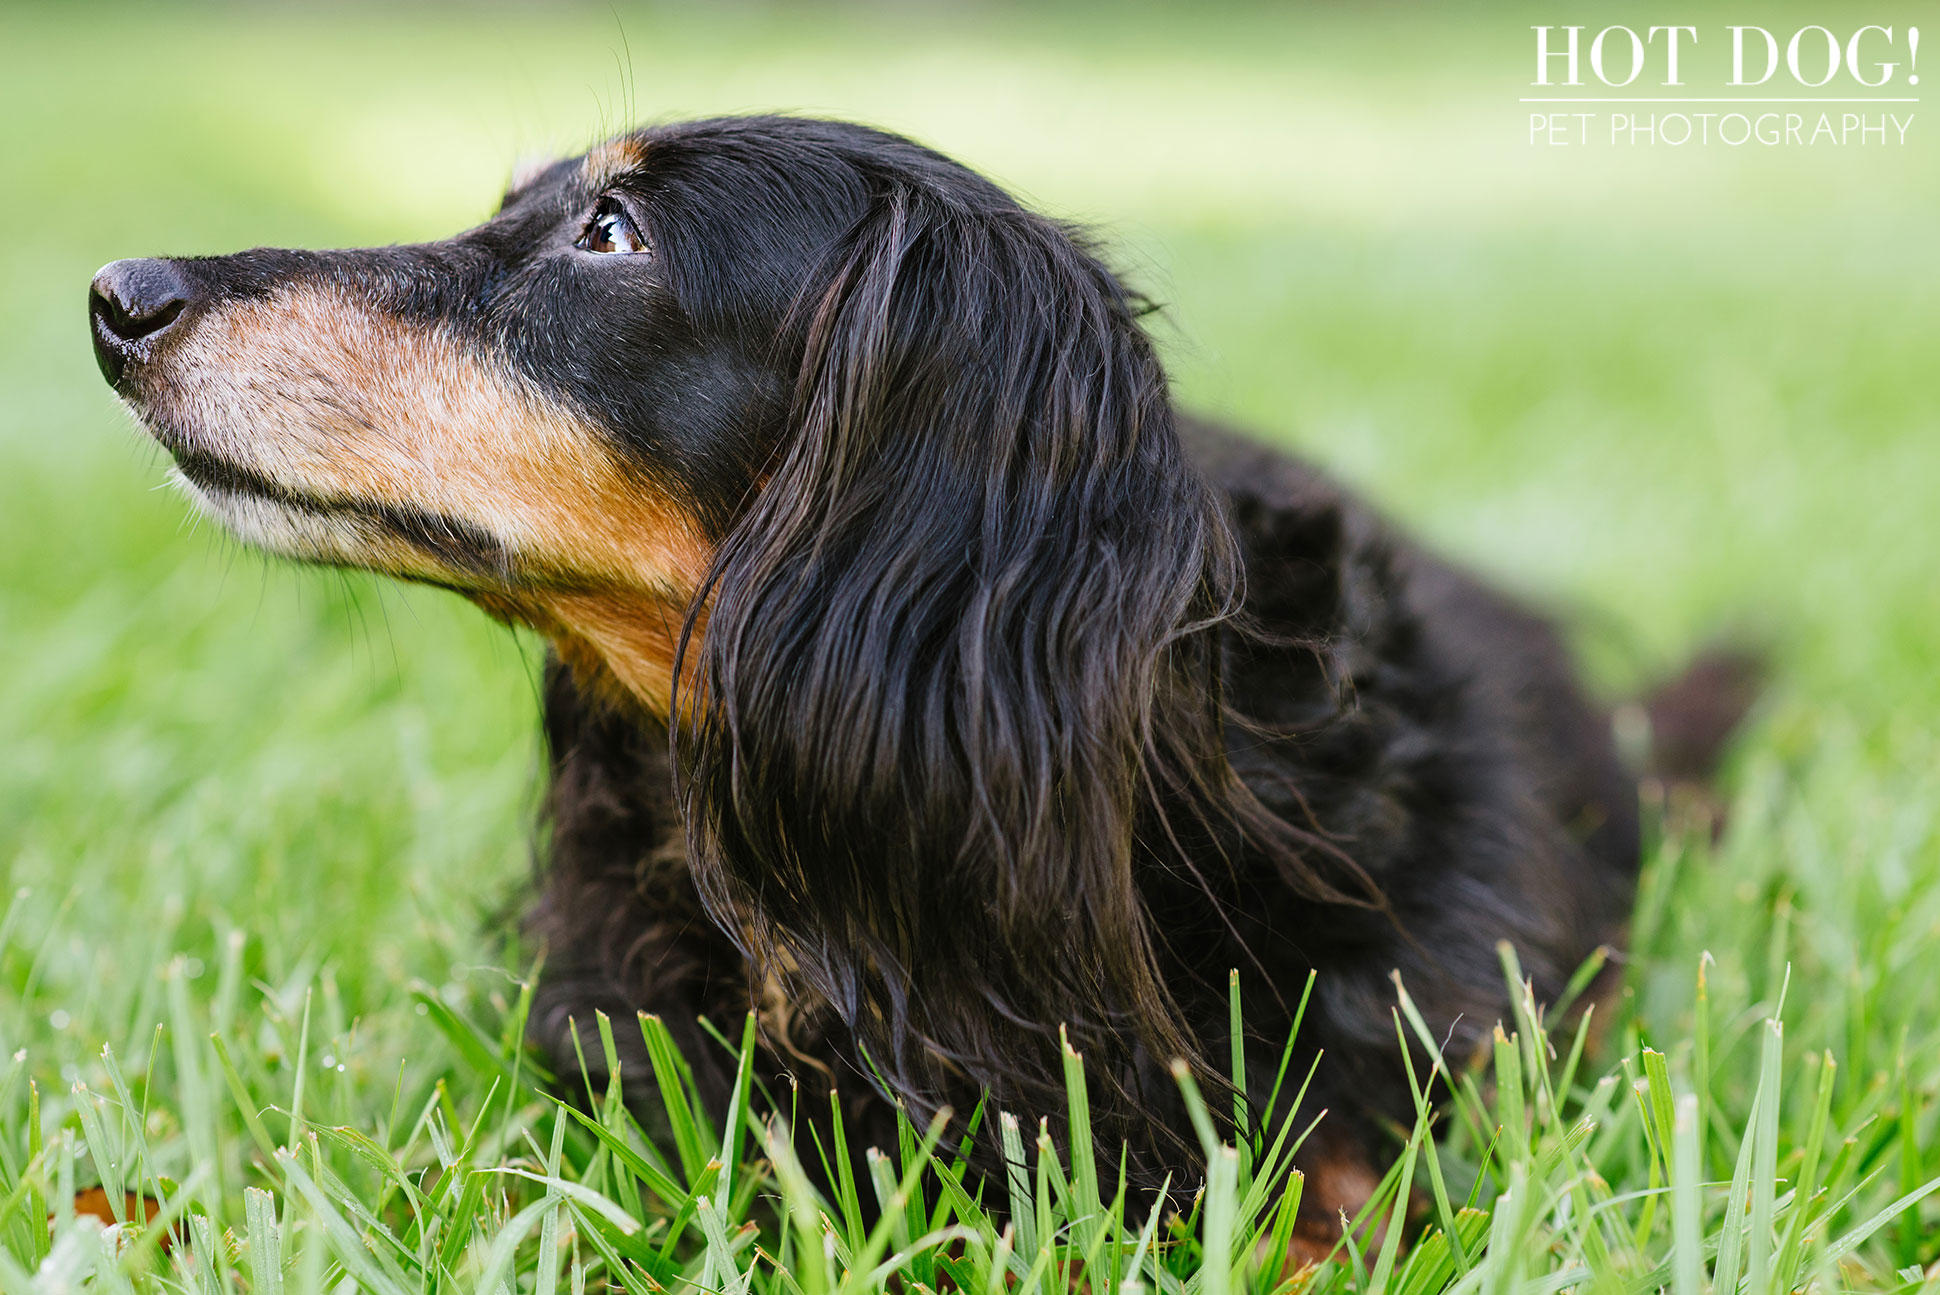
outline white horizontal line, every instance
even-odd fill
[[[1879,104],[1920,103],[1918,98],[1677,98],[1631,97],[1627,98],[1522,98],[1518,102],[1529,103],[1718,103],[1767,104],[1772,103]]]

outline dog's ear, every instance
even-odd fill
[[[920,1106],[977,1099],[977,1085],[1035,1116],[1063,1110],[1058,1028],[1090,1055],[1092,1083],[1140,1105],[1130,1081],[1194,1050],[1156,963],[1153,924],[1133,875],[1156,854],[1177,857],[1175,806],[1231,775],[1223,761],[1214,626],[1238,601],[1236,546],[1215,495],[1182,453],[1163,372],[1138,321],[1139,303],[1063,228],[1008,204],[900,188],[883,195],[841,250],[801,315],[802,366],[782,457],[716,559],[687,695],[679,703],[682,775],[695,872],[715,914],[776,966],[829,998],[889,1085]]]

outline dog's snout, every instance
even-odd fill
[[[180,318],[191,300],[191,285],[175,262],[162,259],[132,259],[113,262],[98,272],[92,281],[89,297],[89,313],[95,353],[103,374],[111,384],[119,383],[129,364],[145,359],[154,342]]]

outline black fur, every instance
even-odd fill
[[[806,1037],[767,1038],[766,1071],[854,1091],[868,1082],[847,1028],[884,996],[895,1010],[862,1037],[899,1098],[922,1114],[945,1102],[968,1111],[986,1086],[1004,1107],[1058,1122],[1063,1090],[1053,1068],[1060,1024],[1085,1055],[1103,1131],[1132,1144],[1146,1173],[1191,1171],[1182,1112],[1164,1062],[1179,1053],[1214,1071],[1227,1050],[1227,969],[1239,968],[1246,991],[1249,1075],[1272,1076],[1308,971],[1320,972],[1294,1067],[1328,1053],[1306,1110],[1331,1109],[1339,1155],[1371,1151],[1381,1122],[1411,1118],[1390,1010],[1396,969],[1459,1064],[1508,1012],[1497,942],[1514,943],[1539,1000],[1553,1002],[1579,964],[1622,929],[1638,854],[1635,781],[1614,756],[1605,715],[1576,689],[1565,652],[1546,622],[1416,549],[1303,465],[1188,421],[1181,441],[1226,502],[1226,536],[1244,560],[1246,611],[1203,630],[1202,674],[1175,658],[1125,762],[1146,769],[1126,806],[1090,826],[1126,852],[1123,871],[1077,882],[1051,856],[974,855],[975,777],[945,743],[939,770],[841,716],[777,758],[763,737],[739,798],[768,840],[685,828],[661,731],[603,708],[555,666],[547,687],[554,829],[542,902],[529,927],[553,952],[541,1020],[555,1038],[594,1007],[658,1012],[673,1023],[710,1013],[723,1029],[757,1001],[741,948],[784,968]],[[919,773],[869,801],[869,815],[801,799],[790,781],[821,790],[822,761],[854,776],[886,748]],[[1121,940],[1152,968],[1149,981],[1108,982],[1075,942]],[[890,703],[947,732],[951,685],[929,684]],[[722,851],[775,849],[797,893],[775,890]],[[1082,912],[1087,897],[1057,888],[1119,883],[1131,894],[1103,919]],[[787,852],[791,824],[806,821],[829,847],[811,860]],[[1223,742],[1199,768],[1186,761],[1209,711]],[[1005,927],[1005,890],[1033,888],[1036,906]],[[886,985],[878,947],[909,951],[899,982]],[[743,942],[707,920],[699,896],[717,886],[714,904]],[[690,798],[720,769],[717,748],[685,785]],[[870,683],[908,683],[880,656]],[[1013,1004],[1020,967],[1038,977]],[[1119,675],[1092,684],[1115,696]]]
[[[984,1092],[1027,1117],[1061,1113],[1060,1028],[1085,1056],[1101,1132],[1130,1143],[1147,1178],[1192,1159],[1168,1061],[1183,1056],[1214,1084],[1226,1049],[1227,969],[1243,971],[1255,1075],[1270,1075],[1309,969],[1321,972],[1302,1052],[1330,1051],[1316,1100],[1366,1127],[1407,1113],[1390,1012],[1396,968],[1459,1058],[1505,1014],[1497,941],[1513,941],[1545,1000],[1621,923],[1637,858],[1635,788],[1545,623],[1414,550],[1301,466],[1177,421],[1135,302],[1078,238],[958,169],[874,136],[837,131],[838,178],[807,181],[816,192],[862,183],[839,240],[793,301],[781,349],[794,390],[768,481],[724,539],[714,567],[692,726],[680,735],[678,772],[662,764],[658,733],[556,743],[548,894],[531,929],[607,1002],[680,1018],[747,1007],[746,952],[814,1025],[793,1047],[852,1090],[865,1080],[853,1046],[919,1118],[946,1104],[967,1112]],[[563,986],[546,1000],[552,1028],[587,1004]],[[548,700],[554,715],[585,705],[562,675]],[[788,133],[793,124],[733,123],[713,130]],[[775,1047],[774,1069],[810,1073],[801,1057]]]
[[[568,1021],[645,1010],[665,1017],[717,1099],[730,1075],[696,1018],[731,1032],[742,1011],[761,1009],[763,1074],[839,1085],[865,1139],[887,1135],[888,1096],[917,1114],[995,1106],[1061,1123],[1060,1030],[1085,1057],[1100,1135],[1127,1143],[1141,1180],[1196,1160],[1169,1063],[1182,1058],[1210,1086],[1225,1069],[1228,969],[1244,978],[1251,1076],[1270,1076],[1310,970],[1319,973],[1297,1064],[1328,1051],[1310,1107],[1335,1110],[1328,1154],[1365,1161],[1382,1120],[1411,1118],[1390,1011],[1396,970],[1454,1057],[1466,1058],[1507,1010],[1497,943],[1512,942],[1542,1001],[1622,927],[1638,857],[1636,787],[1546,622],[1413,546],[1306,466],[1176,415],[1135,298],[1079,236],[928,149],[865,128],[786,117],[684,123],[642,132],[643,160],[605,191],[640,224],[654,255],[598,261],[572,249],[598,193],[565,163],[513,194],[493,221],[441,245],[357,253],[249,253],[182,269],[217,296],[319,275],[405,319],[436,321],[575,406],[702,522],[713,560],[688,616],[673,726],[555,663],[546,682],[550,841],[528,935],[548,956],[536,1031],[572,1071]],[[492,554],[494,539],[454,523],[436,540]]]

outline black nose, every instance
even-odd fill
[[[118,383],[129,364],[146,359],[155,341],[179,319],[190,302],[190,286],[175,262],[159,259],[134,259],[109,263],[92,280],[89,297],[89,313],[95,353],[102,372],[111,384]]]

